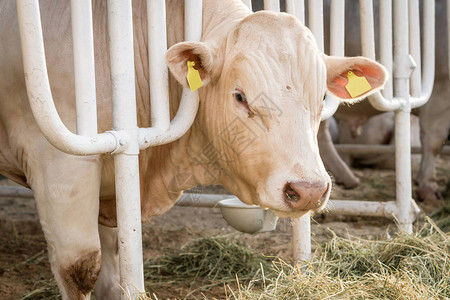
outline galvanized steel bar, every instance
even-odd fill
[[[375,145],[353,144],[338,144],[334,146],[338,152],[342,154],[367,154],[371,155],[380,154],[395,154],[395,145]],[[439,154],[442,155],[450,155],[450,146],[444,146]],[[422,154],[422,147],[411,147],[411,154]]]
[[[141,217],[139,175],[139,164],[138,160],[139,148],[137,141],[137,126],[134,59],[133,38],[132,7],[131,0],[108,0],[108,26],[113,105],[113,126],[115,130],[121,130],[127,132],[129,139],[125,152],[114,155],[116,195],[116,206],[118,230],[119,250],[120,284],[123,289],[121,299],[136,299],[138,295],[144,291]]]
[[[17,6],[25,78],[30,105],[37,124],[44,135],[50,143],[60,150],[67,153],[79,155],[84,155],[106,153],[114,151],[117,145],[116,138],[112,135],[108,133],[99,134],[94,137],[76,135],[69,131],[60,119],[54,104],[49,82],[48,78],[39,8],[39,4],[37,0],[16,0]]]
[[[424,0],[423,5],[423,39],[422,56],[423,62],[421,66],[422,68],[422,74],[421,93],[419,98],[415,97],[411,97],[411,109],[416,108],[425,104],[429,99],[432,93],[435,75],[435,0]]]
[[[446,7],[447,5],[447,28],[448,48],[448,64],[449,80],[450,78],[450,0],[447,0]]]
[[[360,0],[360,13],[361,33],[361,37],[362,55],[370,59],[374,60],[376,59],[375,54],[375,41],[374,26],[374,22],[373,5],[372,0]]]
[[[411,75],[410,82],[410,95],[413,97],[420,97],[422,88],[421,86],[422,82],[421,75],[421,57],[420,34],[420,23],[419,4],[419,0],[409,0],[408,6],[409,22],[409,52],[413,59],[416,65]]]
[[[395,96],[403,100],[402,109],[395,112],[395,127],[396,133],[395,138],[396,154],[395,152],[396,164],[396,195],[398,211],[396,217],[397,217],[400,229],[408,233],[412,233],[411,202],[412,197],[411,174],[410,132],[410,113],[411,109],[409,99],[409,82],[410,70],[409,59],[408,34],[404,34],[408,31],[408,4],[407,0],[396,0],[394,3],[394,14],[395,18],[394,35],[394,86]]]
[[[299,218],[292,219],[292,231],[293,229],[292,235],[293,241],[292,239],[293,245],[293,257],[294,261],[309,260],[311,259],[311,228],[310,213],[308,212],[303,216]]]
[[[171,142],[183,136],[193,123],[198,109],[199,102],[198,91],[193,92],[188,88],[183,88],[181,101],[177,112],[174,118],[171,122],[168,128],[164,129],[156,127],[146,128],[139,128],[139,145],[141,150],[145,149],[151,146],[155,146]],[[202,0],[185,0],[185,41],[200,41],[202,32]],[[169,98],[156,100],[159,101],[164,101],[168,102]]]
[[[392,68],[393,64],[392,41],[392,0],[384,0],[379,2],[380,28],[380,63],[385,67],[387,71],[389,76],[381,93],[384,98],[388,100],[393,100],[393,91]]]
[[[251,10],[252,10],[252,1],[250,0],[243,0],[244,4]]]
[[[97,134],[97,115],[96,98],[95,75],[94,49],[93,38],[93,32],[92,9],[90,0],[71,0],[71,14],[74,61],[75,88],[77,120],[77,134],[93,137]]]
[[[319,50],[323,52],[324,50],[324,46],[323,11],[323,0],[308,0],[308,26],[311,31],[315,37]]]
[[[291,14],[297,17],[302,24],[305,24],[305,13],[304,0],[287,0],[286,3],[286,12]]]
[[[264,9],[276,12],[280,12],[280,4],[279,0],[264,0]]]
[[[202,33],[202,10],[203,0],[185,0],[185,9],[184,13],[185,19],[185,24],[184,36],[186,41],[200,41]]]
[[[330,55],[339,56],[345,56],[345,49],[344,45],[345,41],[345,0],[332,0],[330,4]],[[323,109],[321,113],[321,120],[324,120],[330,117],[335,113],[338,108],[340,103],[339,99],[338,99],[331,95],[327,94],[324,100],[324,104]]]
[[[168,81],[168,68],[165,61],[165,53],[167,49],[166,18],[166,13],[165,0],[147,0],[148,30],[149,78],[151,107],[151,126],[164,130],[167,130],[170,124],[169,98]]]

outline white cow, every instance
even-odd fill
[[[284,217],[298,217],[310,210],[323,208],[331,192],[331,182],[319,156],[317,138],[323,97],[327,91],[351,103],[381,88],[387,76],[382,66],[365,58],[341,58],[324,56],[318,49],[310,31],[290,15],[265,12],[252,14],[239,0],[205,0],[203,6],[203,33],[201,42],[183,42],[183,0],[167,1],[169,49],[166,56],[172,76],[170,83],[170,101],[172,116],[178,106],[181,94],[181,86],[186,86],[187,60],[195,61],[204,85],[200,90],[200,108],[192,128],[179,141],[142,151],[140,157],[141,204],[143,220],[163,213],[172,207],[183,191],[196,185],[220,183],[246,203],[267,207]],[[48,245],[51,267],[64,299],[88,299],[94,285],[97,299],[119,298],[116,224],[113,155],[73,156],[57,151],[43,136],[35,122],[29,105],[25,86],[15,5],[13,0],[0,0],[0,172],[9,178],[33,189],[41,223]],[[46,0],[40,2],[50,82],[57,109],[65,125],[75,132],[76,128],[69,1]],[[111,129],[111,88],[107,38],[106,1],[93,1],[99,132]],[[137,115],[139,127],[150,127],[146,9],[144,0],[134,0],[133,4]],[[349,70],[366,77],[373,89],[353,100],[344,88]]]

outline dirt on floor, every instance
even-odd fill
[[[54,291],[46,293],[46,289],[55,288],[47,256],[46,244],[42,233],[33,199],[18,199],[0,198],[0,286],[0,299],[20,299],[55,298]],[[143,237],[144,259],[170,253],[179,249],[194,238],[218,235],[229,235],[262,254],[279,257],[287,261],[291,260],[292,255],[291,232],[291,224],[289,219],[280,219],[275,231],[251,235],[237,232],[224,221],[219,209],[174,207],[168,213],[154,218],[148,223],[143,225]],[[353,236],[371,239],[384,239],[396,232],[395,222],[381,218],[332,216],[318,214],[313,217],[312,224],[313,249],[330,238],[330,230],[341,236]],[[354,171],[361,180],[360,186],[352,190],[345,190],[334,184],[332,199],[360,199],[378,201],[395,200],[395,172],[387,170],[358,169]],[[444,200],[431,203],[420,203],[422,210],[422,216],[449,202],[448,188],[450,176],[450,157],[445,157],[439,161],[437,172],[439,185],[445,196]],[[147,290],[161,299],[185,298],[192,289],[189,282],[181,284],[148,284]],[[225,298],[225,287],[219,287],[206,291],[198,290],[187,298]],[[194,188],[193,193],[206,192],[227,192],[219,187]],[[2,180],[0,184],[11,185],[10,181]]]

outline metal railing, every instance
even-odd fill
[[[71,0],[75,73],[75,80],[77,119],[77,134],[70,132],[61,121],[55,108],[48,79],[39,7],[39,2],[35,0],[17,0],[17,5],[26,82],[30,104],[37,123],[44,135],[55,147],[64,152],[79,155],[113,153],[115,162],[116,195],[120,266],[120,284],[128,294],[121,296],[134,298],[140,292],[144,292],[139,176],[138,158],[139,150],[152,146],[170,142],[182,136],[192,124],[198,108],[198,93],[185,88],[179,109],[174,119],[170,123],[168,91],[168,70],[164,60],[167,42],[166,33],[165,0],[147,1],[149,25],[149,56],[150,74],[159,74],[151,77],[150,84],[153,128],[138,128],[135,101],[135,80],[131,0],[108,0],[108,29],[113,101],[113,126],[114,130],[98,134],[97,129],[94,52],[93,47],[92,9],[90,0]],[[197,18],[185,18],[185,40],[199,41],[201,36],[202,16],[202,0],[185,0],[185,13],[189,15],[195,14]]]

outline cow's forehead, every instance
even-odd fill
[[[321,100],[326,89],[326,69],[322,54],[317,47],[316,42],[311,32],[293,16],[284,13],[278,14],[272,12],[262,11],[248,16],[239,23],[229,37],[226,57],[227,63],[225,69],[230,68],[233,74],[245,74],[242,80],[249,81],[248,86],[256,85],[249,82],[257,81],[258,88],[271,86],[272,91],[274,86],[284,87],[292,84],[301,98],[312,101],[309,105],[316,105],[316,101]],[[233,77],[232,73],[229,78]]]
[[[244,47],[249,50],[254,49],[262,50],[267,47],[281,51],[282,53],[296,55],[298,54],[298,47],[307,48],[312,52],[318,52],[315,39],[309,29],[298,21],[294,16],[283,13],[276,14],[269,11],[262,11],[250,15],[245,18],[237,25],[230,38],[230,42],[235,50]]]

